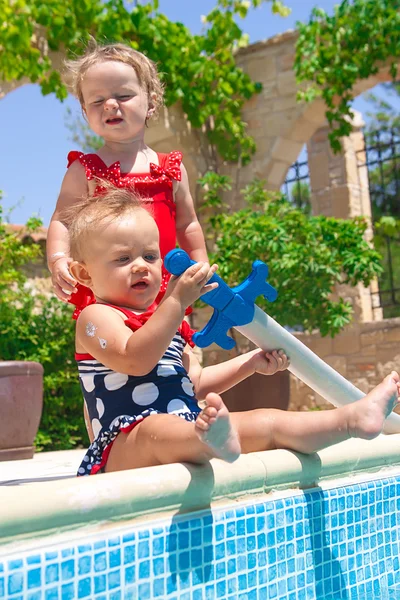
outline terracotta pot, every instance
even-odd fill
[[[40,363],[25,361],[5,361],[0,363],[0,461],[32,458],[34,453],[33,443],[38,430],[42,411],[43,399],[43,367]]]

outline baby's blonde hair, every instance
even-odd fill
[[[65,223],[68,228],[69,233],[70,255],[73,259],[82,262],[85,257],[85,250],[90,236],[94,234],[101,235],[102,230],[112,222],[117,220],[127,214],[140,210],[144,210],[151,215],[148,210],[143,208],[143,201],[132,189],[126,188],[118,188],[105,181],[99,181],[104,192],[99,195],[84,198],[67,209],[61,215],[61,220]]]
[[[91,38],[87,47],[85,54],[75,60],[71,60],[64,62],[68,71],[67,79],[72,92],[78,99],[83,109],[84,107],[84,101],[82,91],[82,81],[87,71],[93,66],[99,63],[107,61],[117,61],[131,66],[135,71],[142,89],[144,89],[150,100],[152,94],[156,95],[152,101],[155,107],[156,114],[163,104],[163,85],[160,80],[156,64],[142,53],[124,44],[119,43],[104,45],[99,45],[94,38]]]

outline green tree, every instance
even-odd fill
[[[296,181],[292,186],[289,192],[288,200],[297,208],[303,211],[305,214],[310,215],[311,213],[311,191],[309,183],[302,181]]]
[[[400,101],[400,82],[381,84],[387,95],[387,99],[384,100],[374,93],[365,94],[365,98],[371,105],[372,110],[368,113],[369,121],[365,130],[365,143],[371,158],[377,163],[370,166],[368,171],[373,220],[377,222],[382,216],[392,216],[400,219],[400,166],[398,158],[400,151],[400,116],[398,108],[390,99],[394,98]]]
[[[390,97],[400,100],[400,82],[399,81],[392,83],[384,83],[380,85],[381,89],[385,91],[386,95],[385,101],[376,94],[372,92],[364,94],[365,99],[371,103],[373,111],[366,113],[370,120],[369,121],[366,130],[368,132],[374,132],[383,129],[395,129],[400,131],[400,115],[398,110],[394,104],[390,101]]]
[[[351,114],[351,102],[353,98],[353,87],[358,80],[366,79],[377,73],[384,62],[391,62],[391,73],[394,81],[397,74],[396,60],[400,55],[400,0],[342,0],[341,4],[336,5],[332,16],[328,16],[326,12],[318,7],[314,9],[309,23],[298,23],[299,34],[296,51],[295,69],[299,83],[303,85],[298,97],[308,102],[321,95],[327,107],[326,116],[331,127],[330,140],[333,149],[338,152],[341,148],[340,137],[350,135],[351,125],[348,118]]]
[[[261,86],[253,82],[235,63],[234,52],[249,41],[237,24],[237,18],[244,18],[251,7],[256,8],[264,2],[270,2],[273,11],[284,15],[289,12],[280,0],[217,0],[215,8],[204,18],[204,34],[194,36],[183,24],[172,22],[159,12],[157,0],[130,7],[120,0],[84,0],[72,0],[67,3],[62,0],[52,0],[45,3],[41,0],[0,0],[0,79],[11,81],[27,78],[40,84],[44,94],[53,92],[62,100],[68,95],[58,70],[52,66],[51,58],[66,49],[69,55],[81,53],[89,35],[103,41],[122,41],[143,52],[160,65],[166,88],[166,105],[171,105],[179,102],[192,127],[206,129],[209,139],[223,158],[247,163],[255,149],[254,140],[246,133],[246,125],[241,116],[241,110],[245,101],[261,90]],[[47,45],[51,53],[46,53]]]

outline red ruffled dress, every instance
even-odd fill
[[[168,154],[157,153],[159,165],[150,162],[150,171],[146,173],[121,173],[119,160],[108,167],[97,154],[86,154],[76,151],[71,151],[68,155],[68,167],[77,160],[84,166],[87,180],[89,181],[96,178],[106,180],[119,187],[131,187],[140,197],[144,199],[143,204],[144,208],[148,207],[157,224],[160,234],[160,249],[162,259],[171,250],[176,247],[176,207],[173,194],[173,181],[181,181],[181,170],[182,154],[178,151],[174,151]],[[74,304],[77,308],[74,313],[75,319],[84,307],[95,302],[92,291],[78,283],[76,292],[71,295],[70,303]],[[165,291],[170,276],[163,266],[162,275],[162,281],[160,291],[160,300]],[[102,189],[100,183],[96,188],[94,194],[101,193]]]

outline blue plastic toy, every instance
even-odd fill
[[[253,320],[255,299],[261,294],[272,303],[277,297],[277,291],[266,281],[268,274],[268,266],[261,261],[254,261],[252,272],[243,283],[235,287],[231,288],[215,273],[208,283],[218,282],[219,287],[201,296],[202,300],[214,308],[213,316],[204,328],[192,337],[197,346],[204,348],[214,342],[225,349],[232,349],[236,342],[226,333],[230,328],[247,324]],[[174,249],[167,254],[164,260],[165,267],[171,274],[179,276],[190,266],[195,264],[186,252],[180,249]]]

